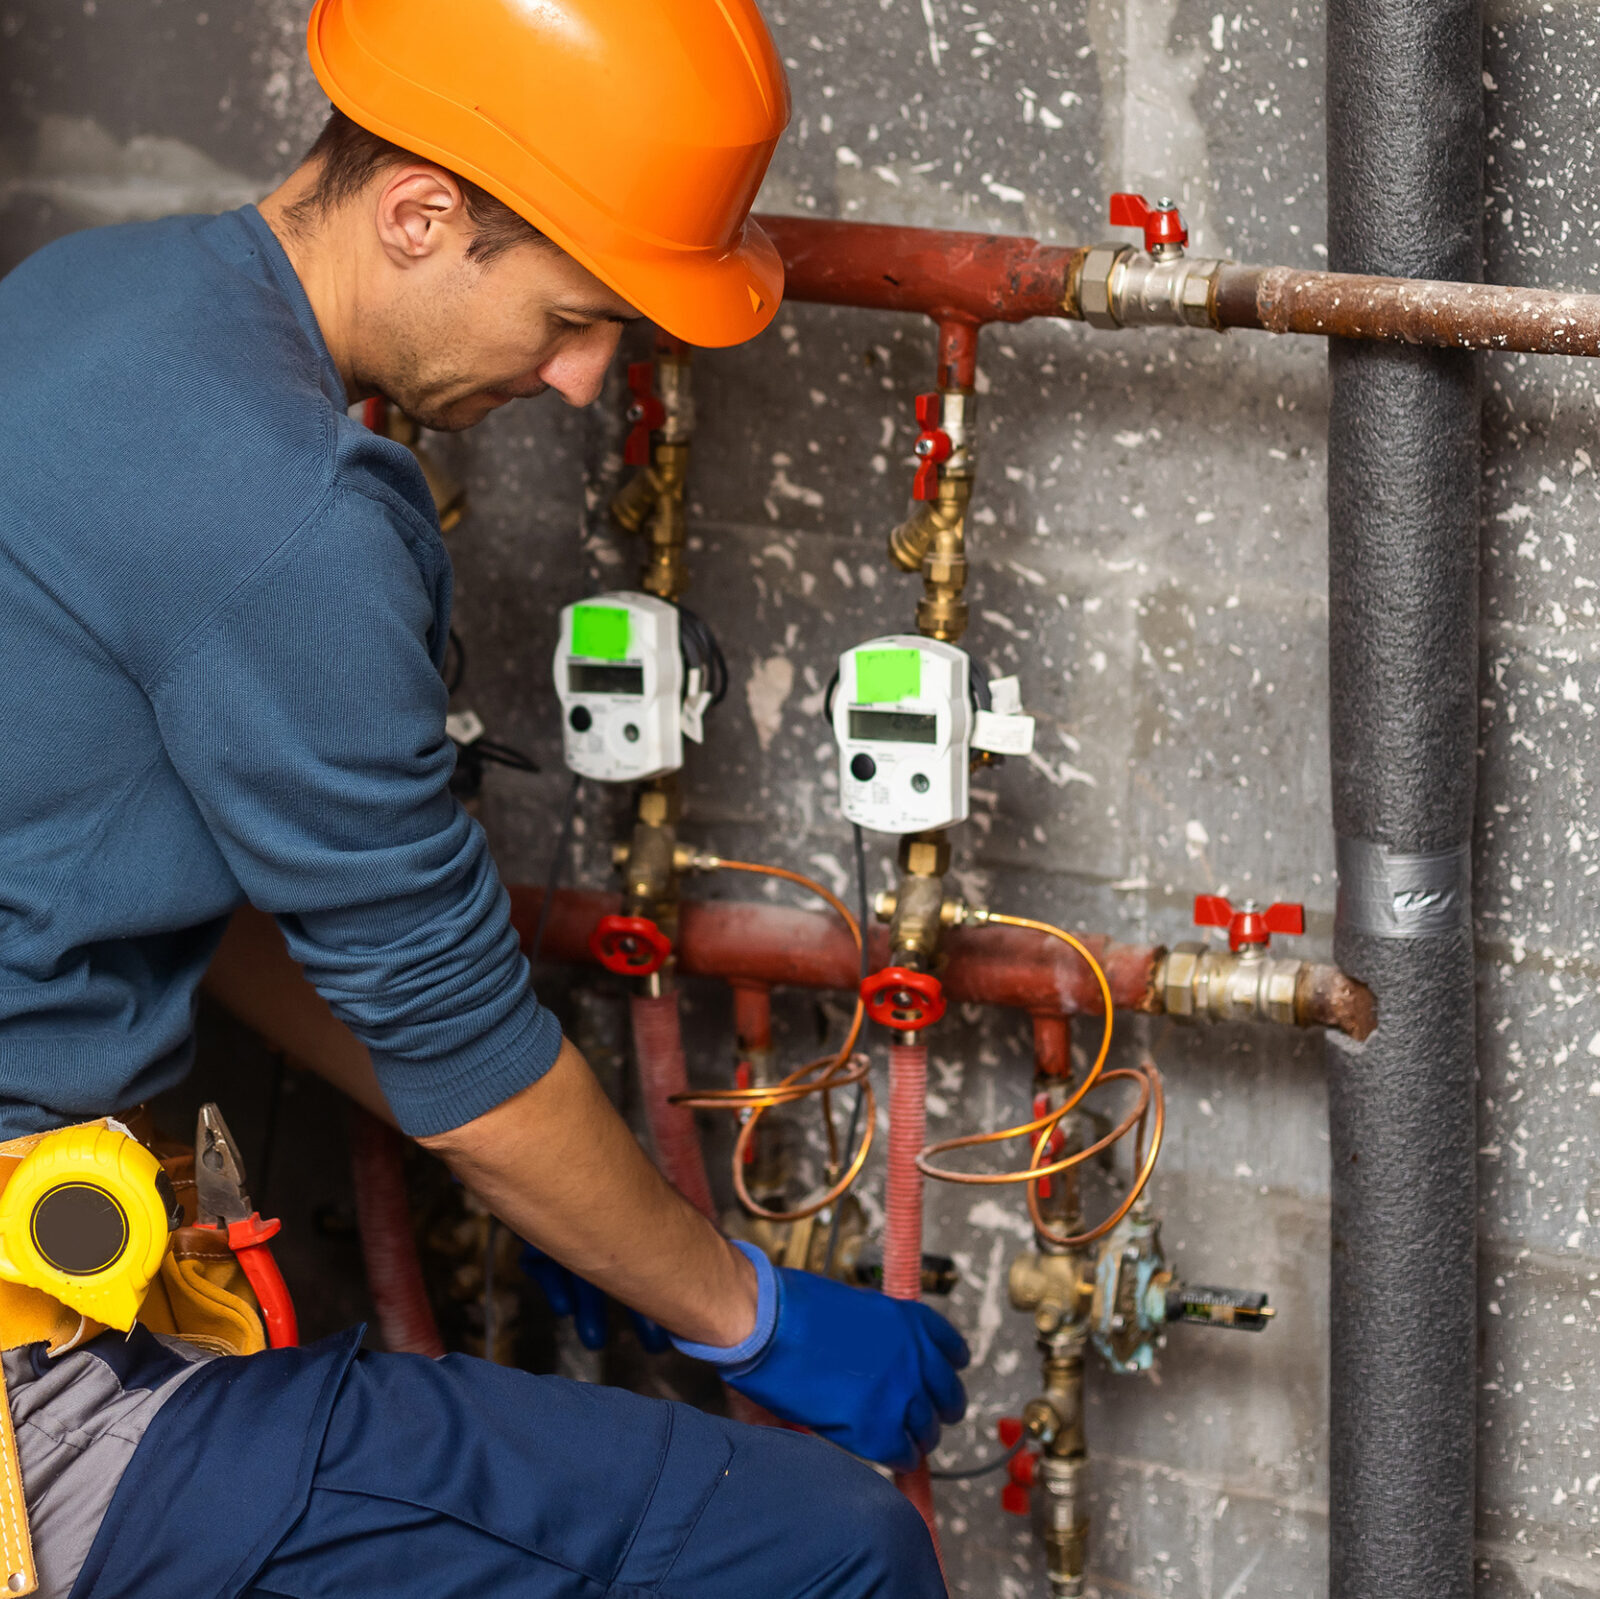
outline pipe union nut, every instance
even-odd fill
[[[1093,327],[1103,329],[1114,329],[1122,326],[1114,312],[1112,281],[1120,265],[1134,253],[1130,246],[1118,242],[1093,246],[1084,258],[1078,281],[1079,310],[1083,320]]]
[[[1197,943],[1183,943],[1170,950],[1164,960],[1162,986],[1164,1011],[1168,1016],[1193,1021],[1197,1011],[1197,986],[1204,946]]]

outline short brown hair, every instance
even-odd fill
[[[320,168],[315,189],[286,213],[291,225],[306,225],[359,194],[376,177],[387,169],[423,158],[366,130],[336,108],[301,164],[318,163]],[[467,252],[468,258],[485,264],[520,243],[547,242],[546,236],[497,197],[458,174],[451,173],[461,187],[468,216],[476,232]]]

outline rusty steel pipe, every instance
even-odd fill
[[[1077,287],[1087,248],[1046,245],[1025,237],[877,225],[803,217],[760,216],[784,259],[789,300],[926,314],[939,322],[947,340],[956,338],[958,327],[1045,317],[1081,318]],[[1247,266],[1221,263],[1212,300],[1204,313],[1215,330],[1251,329],[1276,333],[1453,348],[1473,348],[1578,356],[1600,356],[1600,296],[1505,286]],[[941,349],[941,368],[950,364],[952,351]]]
[[[1444,348],[1487,349],[1580,356],[1600,356],[1600,296],[1496,285],[1227,265],[1220,274],[1215,308],[1218,327],[1263,329],[1270,332],[1396,342]]]
[[[733,984],[855,991],[859,982],[859,954],[845,929],[834,917],[755,901],[681,901],[677,964],[684,975],[719,978]],[[1099,1015],[1101,1006],[1097,985],[1085,964],[1058,940],[1026,930],[990,925],[950,929],[942,944],[948,962],[940,973],[948,1000],[1012,1007],[1037,1016]],[[1295,1000],[1300,1025],[1332,1027],[1362,1038],[1372,1027],[1370,994],[1333,967],[1311,966]],[[1123,945],[1098,934],[1083,939],[1104,967],[1117,1009],[1155,1014],[1164,1011],[1157,970],[1165,953],[1160,947]],[[545,933],[542,958],[555,964],[591,964],[588,941],[601,916],[617,912],[620,897],[588,891],[558,890]],[[531,885],[511,886],[512,918],[526,949],[537,923],[544,889]],[[869,929],[869,955],[875,969],[888,963],[889,937],[886,928]]]

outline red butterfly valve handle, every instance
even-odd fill
[[[627,412],[627,419],[632,425],[624,447],[624,462],[632,466],[647,466],[650,462],[650,434],[666,423],[666,408],[655,392],[655,364],[651,361],[630,363],[627,372],[627,381],[632,400]]]
[[[997,1422],[997,1435],[1004,1449],[1016,1449],[1007,1464],[1007,1480],[1002,1488],[1000,1501],[1003,1512],[1025,1517],[1030,1513],[1031,1493],[1037,1475],[1038,1451],[1019,1446],[1026,1430],[1022,1418],[1004,1417]]]
[[[937,977],[905,967],[889,966],[870,976],[862,983],[860,993],[868,1017],[881,1025],[902,1032],[916,1032],[938,1021],[944,1014],[946,1006],[942,985]]]
[[[919,463],[913,485],[913,498],[918,501],[932,501],[937,499],[940,467],[953,453],[953,442],[942,426],[943,414],[943,397],[938,391],[919,395],[915,401],[916,417],[921,429],[913,448]]]
[[[1264,952],[1273,935],[1299,936],[1304,934],[1304,908],[1298,903],[1275,903],[1263,909],[1249,901],[1236,909],[1225,897],[1214,895],[1198,895],[1195,902],[1195,922],[1197,926],[1224,928],[1228,932],[1230,950],[1236,954],[1250,946]]]
[[[654,922],[647,918],[612,914],[601,918],[589,940],[590,954],[608,970],[622,976],[647,977],[659,971],[673,953],[671,943]]]
[[[1158,259],[1182,254],[1189,236],[1177,204],[1164,196],[1152,206],[1141,194],[1120,192],[1111,195],[1109,221],[1115,226],[1142,228],[1146,252]]]

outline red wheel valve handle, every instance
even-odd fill
[[[1274,903],[1263,910],[1250,901],[1236,909],[1223,896],[1199,895],[1195,902],[1195,922],[1197,926],[1224,928],[1228,931],[1230,950],[1235,953],[1247,946],[1268,947],[1273,935],[1299,936],[1304,934],[1304,911],[1302,905],[1295,903]]]
[[[590,938],[589,947],[592,956],[605,968],[619,975],[639,977],[649,976],[660,970],[672,953],[671,942],[649,918],[608,915],[600,920]]]
[[[1188,232],[1176,203],[1166,198],[1161,199],[1152,207],[1141,194],[1121,192],[1111,195],[1109,220],[1113,226],[1138,227],[1143,230],[1145,250],[1153,256],[1168,251],[1181,251],[1188,242]]]
[[[921,429],[913,450],[919,462],[914,482],[913,498],[918,501],[931,501],[937,498],[940,465],[950,457],[953,447],[950,437],[942,428],[943,400],[941,394],[934,392],[917,396],[916,416]]]
[[[655,367],[653,361],[630,363],[627,373],[628,388],[633,398],[627,413],[627,419],[632,425],[624,449],[624,462],[632,466],[648,466],[650,461],[650,434],[664,425],[666,418],[665,407],[655,393]]]
[[[1031,1490],[1035,1482],[1038,1458],[1037,1452],[1021,1447],[1007,1464],[1007,1481],[1001,1491],[1001,1508],[1012,1515],[1027,1516],[1030,1512]],[[1021,1418],[1005,1417],[997,1422],[997,1436],[1005,1449],[1016,1449],[1025,1433]]]
[[[868,1017],[881,1025],[903,1032],[916,1032],[940,1020],[946,1008],[942,985],[933,975],[891,965],[866,979],[861,986],[861,995]]]

